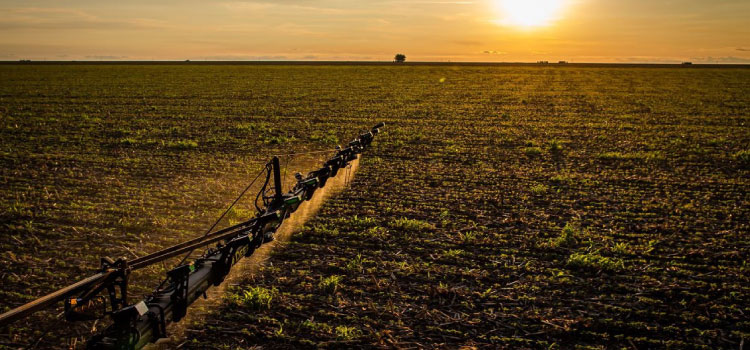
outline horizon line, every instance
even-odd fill
[[[402,62],[374,60],[194,60],[190,59],[182,60],[34,60],[30,59],[0,60],[0,64],[4,65],[43,64],[188,64],[266,64],[270,65],[274,64],[323,65],[329,64],[334,65],[358,64],[375,65],[489,65],[519,65],[542,66],[590,65],[607,66],[675,66],[688,67],[692,66],[711,67],[723,66],[740,67],[750,67],[750,63],[733,63],[729,62],[717,63],[697,63],[689,61],[679,62],[594,62],[548,61],[504,61],[500,62],[490,61],[412,61]]]

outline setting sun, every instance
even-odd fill
[[[498,23],[504,25],[527,28],[545,26],[550,24],[559,17],[565,4],[566,0],[528,0],[524,1],[510,0],[497,0],[497,6],[502,16]]]

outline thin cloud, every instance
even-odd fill
[[[288,56],[282,55],[217,55],[215,56],[210,56],[200,57],[208,60],[231,61],[265,61],[288,60]]]
[[[128,58],[128,56],[105,55],[104,55],[89,55],[84,57],[87,59],[98,60],[120,60]]]
[[[221,4],[226,8],[233,11],[242,11],[252,13],[258,13],[271,10],[278,10],[282,12],[291,10],[299,12],[309,13],[328,14],[336,15],[347,14],[353,11],[334,7],[320,6],[312,2],[304,1],[285,1],[281,2],[261,1],[233,1],[231,2],[225,2]]]
[[[458,45],[467,46],[481,46],[483,43],[481,41],[475,40],[455,40],[451,42]]]
[[[729,64],[746,64],[750,63],[750,58],[746,58],[730,56],[718,57],[714,57],[708,56],[710,57],[699,57],[691,58],[691,60],[695,62],[706,63]]]
[[[83,29],[99,29],[103,28],[112,29],[164,29],[170,27],[163,22],[146,18],[112,19],[103,18],[78,9],[68,8],[45,8],[28,7],[24,8],[5,8],[0,10],[6,14],[0,21],[0,29],[11,30],[11,29],[54,30]]]
[[[444,5],[442,4],[449,5],[470,5],[475,3],[471,1],[422,1],[420,2],[412,2],[415,4],[433,4]]]
[[[49,8],[35,7],[17,7],[15,8],[3,8],[2,10],[6,15],[30,19],[34,19],[53,18],[61,16],[74,17],[91,20],[97,20],[96,16],[87,13],[81,10],[72,8],[57,8],[53,7]]]
[[[682,62],[680,59],[668,58],[663,58],[656,56],[633,56],[631,57],[621,57],[613,59],[615,62],[624,63],[642,63],[663,64],[676,64]]]

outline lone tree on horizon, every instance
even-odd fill
[[[406,59],[406,56],[404,54],[400,54],[400,53],[395,55],[394,62],[399,63],[404,63]]]

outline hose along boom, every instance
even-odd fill
[[[263,244],[273,240],[274,234],[281,225],[303,202],[312,198],[316,190],[325,186],[328,179],[335,176],[369,146],[385,123],[379,123],[370,130],[362,133],[344,148],[337,147],[335,155],[326,161],[321,168],[310,172],[305,176],[297,173],[295,186],[286,193],[282,191],[281,175],[278,157],[274,157],[266,166],[265,182],[255,198],[255,205],[258,212],[255,217],[240,223],[132,260],[102,258],[100,270],[94,275],[12,310],[0,315],[0,326],[4,326],[63,300],[65,308],[65,316],[68,321],[77,321],[98,319],[109,316],[112,321],[111,325],[87,341],[87,349],[139,349],[150,343],[167,336],[166,328],[169,323],[179,321],[186,315],[188,307],[211,287],[220,285],[236,263],[244,257],[248,257]],[[127,293],[129,272],[212,245],[200,257],[187,263],[182,263],[167,273],[166,283],[144,299],[135,303],[129,303]]]

